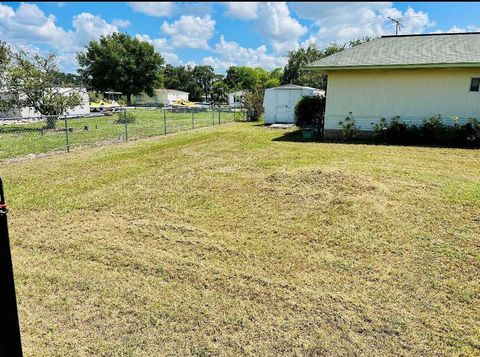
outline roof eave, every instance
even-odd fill
[[[349,66],[307,66],[301,69],[307,71],[319,72],[324,73],[328,71],[345,70],[377,69],[400,69],[435,68],[469,68],[476,67],[480,68],[480,61],[475,63],[442,63],[420,64],[407,64],[403,65],[399,64],[385,65],[371,65]]]

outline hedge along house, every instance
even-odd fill
[[[441,114],[445,124],[454,124],[450,117],[458,117],[461,124],[472,117],[480,119],[480,33],[464,33],[385,36],[324,58],[308,65],[303,69],[328,75],[325,116],[325,134],[335,134],[342,128],[339,124],[351,111],[359,129],[363,131],[372,131],[372,122],[377,122],[382,118],[390,119],[398,115],[401,121],[410,124],[421,124],[424,120],[437,114]]]
[[[143,106],[169,106],[173,103],[180,100],[188,101],[189,94],[190,93],[171,89],[154,89],[154,96],[149,96],[145,94],[137,95],[132,97],[132,105]]]

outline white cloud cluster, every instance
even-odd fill
[[[163,17],[169,16],[173,15],[176,11],[176,4],[173,2],[129,2],[129,5],[134,11],[142,13],[150,16]]]
[[[220,72],[224,72],[228,67],[236,65],[242,65],[254,67],[260,66],[269,69],[285,65],[286,61],[286,57],[281,57],[268,54],[266,46],[263,45],[255,49],[241,47],[237,42],[231,41],[226,41],[222,35],[219,42],[214,46],[213,50],[217,55],[217,57],[208,56],[203,58],[203,63],[209,65],[210,65]]]
[[[273,49],[277,53],[283,53],[298,46],[298,40],[307,33],[307,28],[301,25],[296,19],[292,17],[289,9],[286,3],[276,2],[271,3],[262,3],[259,7],[259,16],[256,25],[261,34],[269,38]]]
[[[0,4],[0,38],[14,44],[19,45],[32,43],[45,44],[62,51],[75,51],[92,39],[97,39],[102,35],[118,31],[118,25],[108,23],[99,16],[88,13],[82,13],[75,15],[72,21],[73,30],[66,31],[55,23],[56,19],[54,15],[47,15],[34,4],[21,3],[16,12],[12,7]]]
[[[393,24],[387,17],[397,18],[401,18],[404,27],[401,29],[402,33],[423,33],[425,29],[434,25],[427,14],[421,11],[416,11],[410,7],[403,13],[397,9],[389,2],[367,3],[356,2],[348,3],[315,3],[292,3],[292,10],[301,18],[313,21],[316,32],[310,35],[308,42],[315,42],[320,45],[324,45],[331,42],[343,42],[365,36],[378,36],[386,34],[395,34]]]
[[[257,12],[259,3],[257,2],[244,2],[237,1],[233,2],[225,2],[224,4],[227,8],[224,14],[231,17],[243,20],[249,20],[256,19],[258,16]]]
[[[474,26],[475,25],[470,25],[466,26],[466,28],[459,27],[456,25],[453,26],[453,27],[446,31],[441,30],[437,30],[430,33],[453,33],[472,32],[480,32],[480,27]]]
[[[177,54],[173,52],[173,48],[169,42],[166,38],[161,38],[151,39],[150,36],[143,34],[138,34],[134,37],[141,41],[144,41],[154,46],[155,50],[161,54],[165,59],[166,63],[174,65],[179,65],[183,63],[179,58]]]
[[[287,51],[297,48],[299,45],[299,39],[307,33],[307,28],[301,24],[298,20],[293,17],[286,2],[227,2],[223,4],[226,6],[225,15],[242,20],[253,20],[256,28],[260,35],[268,39],[274,52],[279,55],[285,55]]]
[[[213,36],[215,28],[215,20],[211,19],[210,15],[203,17],[188,15],[182,15],[180,19],[170,24],[165,21],[161,27],[162,31],[171,37],[171,41],[174,47],[183,48],[192,48],[207,49],[209,48],[208,41]]]

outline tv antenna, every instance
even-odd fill
[[[404,19],[400,18],[398,18],[386,17],[390,20],[394,23],[395,23],[395,35],[398,35],[402,27],[406,27],[400,22]]]

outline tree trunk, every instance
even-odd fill
[[[130,106],[131,106],[131,95],[133,94],[129,93],[127,95],[127,105]]]
[[[47,116],[45,129],[55,129],[56,127],[56,123],[58,119],[58,116]]]

